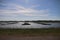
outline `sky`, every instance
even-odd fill
[[[17,21],[22,20],[60,20],[60,0],[0,0],[0,21],[3,20],[9,20],[7,21],[12,20],[19,20]]]

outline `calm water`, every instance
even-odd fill
[[[25,23],[23,22],[19,22],[17,23],[11,24],[5,23],[5,25],[1,25],[1,22],[0,24],[0,28],[52,28],[50,27],[55,28],[60,28],[60,23],[47,23],[52,25],[44,25],[31,22],[28,23],[32,25],[21,25]]]

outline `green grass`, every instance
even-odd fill
[[[49,29],[45,28],[47,29],[43,28],[41,29],[37,28],[35,29],[0,29],[0,35],[60,35],[60,28],[47,28]]]

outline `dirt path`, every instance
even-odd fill
[[[58,36],[30,36],[32,37],[26,36],[27,37],[23,36],[24,37],[18,36],[6,36],[2,35],[4,36],[0,36],[0,40],[60,40],[60,37]]]

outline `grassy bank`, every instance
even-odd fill
[[[23,35],[27,36],[26,35],[32,36],[37,35],[53,35],[60,36],[60,28],[47,28],[49,29],[45,28],[47,29],[41,28],[43,29],[39,29],[35,28],[37,29],[0,29],[0,35],[20,35],[25,36]]]

